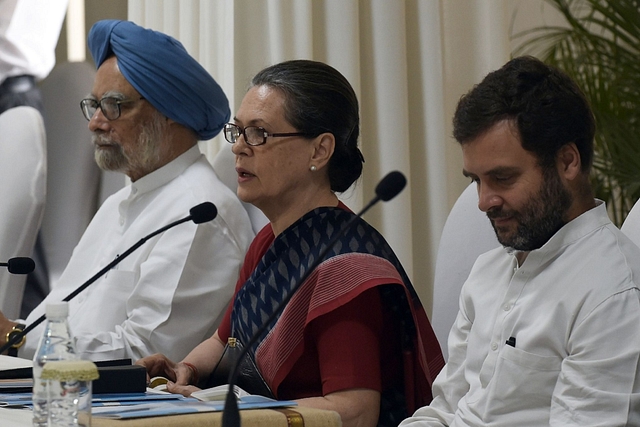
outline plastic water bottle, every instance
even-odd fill
[[[66,360],[50,361],[45,364],[41,373],[41,380],[48,380],[48,417],[49,427],[91,427],[92,381],[99,377],[98,369],[94,363],[89,360],[77,360]]]
[[[45,327],[44,333],[40,341],[34,358],[33,369],[33,427],[47,427],[49,411],[48,408],[48,382],[41,378],[42,369],[45,363],[50,361],[65,360],[73,360],[77,359],[75,348],[75,344],[67,321],[68,313],[68,303],[65,302],[47,304],[45,311],[47,320]]]

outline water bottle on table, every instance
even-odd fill
[[[98,378],[98,369],[93,362],[86,360],[60,360],[47,362],[42,369],[41,380],[46,380],[48,389],[48,415],[49,427],[91,427],[92,388],[92,381]]]
[[[47,380],[41,378],[43,366],[48,362],[62,360],[74,360],[78,359],[76,354],[74,341],[67,321],[68,313],[68,302],[62,302],[58,303],[50,303],[46,305],[45,314],[47,319],[43,335],[40,341],[34,358],[33,369],[33,427],[47,427],[49,415]]]

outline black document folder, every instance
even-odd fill
[[[100,377],[92,382],[92,389],[94,394],[118,393],[144,393],[146,390],[146,371],[144,367],[136,365],[132,365],[130,359],[120,359],[116,360],[100,361],[96,362]],[[0,370],[0,380],[15,380],[15,382],[5,381],[3,386],[3,381],[0,381],[0,392],[31,392],[32,381],[27,381],[32,378],[32,367]]]

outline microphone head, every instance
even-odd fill
[[[406,178],[401,172],[397,171],[392,171],[387,174],[378,184],[376,187],[375,192],[378,198],[385,202],[390,200],[400,193],[404,188],[406,184]]]
[[[32,272],[35,268],[35,263],[32,258],[26,257],[16,257],[8,260],[7,265],[9,272],[13,274],[27,274]]]
[[[213,220],[217,215],[217,209],[215,205],[211,202],[204,202],[198,205],[197,205],[190,209],[190,214],[192,221],[196,224],[207,222]]]

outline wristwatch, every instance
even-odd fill
[[[21,324],[15,324],[12,328],[6,335],[6,342],[8,342],[14,337],[22,332],[27,325]],[[7,354],[10,356],[16,357],[19,349],[26,341],[26,335],[23,335],[20,340],[12,345],[8,350]]]

